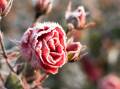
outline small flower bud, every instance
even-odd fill
[[[0,13],[4,11],[7,5],[7,1],[5,0],[0,0]]]
[[[9,12],[12,6],[13,0],[9,0],[9,2],[6,0],[0,0],[0,19],[4,16],[6,16]]]
[[[83,6],[79,6],[76,10],[72,11],[71,10],[71,2],[69,2],[67,12],[66,10],[65,18],[67,22],[67,24],[72,24],[73,25],[75,29],[83,28],[85,26],[86,22],[86,15],[87,13],[85,11]],[[69,26],[68,27],[69,29]]]
[[[51,11],[52,7],[52,5],[51,0],[34,0],[33,4],[34,2],[35,6],[36,16],[37,19],[40,15],[47,14]]]
[[[120,78],[114,74],[109,74],[109,75],[105,77],[98,82],[98,89],[120,89]]]

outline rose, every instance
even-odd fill
[[[5,9],[7,5],[7,1],[5,0],[0,0],[0,13],[2,13]]]
[[[78,8],[73,11],[70,11],[68,8],[68,11],[66,11],[65,17],[69,28],[73,28],[77,29],[84,28],[84,27],[86,24],[86,16],[87,12],[86,14],[85,10],[83,6],[79,6]],[[68,6],[69,6],[69,5],[68,4]],[[71,6],[70,5],[70,7],[71,7]]]
[[[67,61],[66,54],[66,35],[64,31],[60,25],[56,23],[48,22],[44,22],[46,23],[37,23],[32,26],[29,28],[27,30],[24,34],[21,40],[21,52],[24,58],[26,58],[30,63],[33,67],[34,68],[42,68],[45,72],[55,74],[58,72],[58,68],[62,67],[66,62]]]
[[[101,89],[120,89],[120,79],[117,75],[113,74],[110,74],[101,79],[98,83],[98,88]]]
[[[33,3],[35,7],[36,13],[36,18],[43,14],[48,14],[52,9],[52,5],[51,0],[33,0]]]
[[[6,16],[9,12],[12,6],[13,0],[8,0],[10,1],[6,0],[0,0],[0,19],[2,19],[2,17]]]

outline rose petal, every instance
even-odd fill
[[[52,66],[44,65],[41,61],[41,67],[48,73],[50,73],[54,74],[58,73],[58,68],[50,67]]]
[[[82,46],[80,43],[81,42],[72,42],[72,43],[67,45],[67,50],[66,48],[67,52],[68,56],[69,56],[68,59],[69,61],[73,60],[77,60],[75,59],[79,56]]]
[[[54,36],[53,37],[59,38],[59,33],[55,30],[53,30]]]
[[[72,43],[67,45],[67,49],[66,47],[67,52],[72,51],[70,52],[75,52],[81,50],[82,46],[80,43],[81,42],[74,42]]]
[[[63,46],[59,45],[56,47],[56,52],[61,53],[62,53],[63,49]]]
[[[50,54],[53,58],[55,61],[61,57],[63,55],[55,52],[50,52]]]
[[[47,43],[49,47],[50,50],[53,51],[55,50],[55,47],[53,39],[50,39]]]
[[[65,39],[66,35],[65,37],[65,32],[59,28],[57,26],[56,28],[55,28],[57,32],[58,30],[59,35],[59,39],[62,46],[65,47],[65,43],[66,37]]]
[[[58,60],[57,58],[57,63],[54,65],[61,67],[66,63],[66,59],[67,59],[65,54],[64,52],[62,56],[61,54],[61,56]]]
[[[51,65],[55,64],[55,62],[52,57],[49,56],[50,51],[47,44],[45,40],[43,40],[43,43],[41,51],[42,53],[38,55],[40,55],[40,59],[44,64]]]

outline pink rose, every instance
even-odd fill
[[[5,9],[7,5],[7,0],[0,0],[0,13],[2,13]]]
[[[50,22],[47,22],[43,23],[37,23],[32,26],[33,27],[28,28],[26,32],[24,34],[21,40],[21,52],[24,58],[26,58],[34,68],[40,68],[44,69],[45,72],[55,74],[58,72],[58,68],[62,67],[66,62],[67,61],[66,54],[66,35],[63,29],[59,24]]]
[[[98,88],[101,89],[120,89],[120,78],[114,74],[109,74],[109,75],[100,80],[98,84]]]
[[[72,11],[68,9],[66,12],[65,17],[66,20],[68,25],[72,27],[70,28],[80,29],[78,28],[83,28],[86,24],[86,16],[87,12],[86,14],[85,10],[83,6],[79,6],[76,10]],[[71,7],[70,5],[69,7]]]

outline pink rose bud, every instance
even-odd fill
[[[10,1],[4,0],[0,0],[0,19],[2,19],[2,17],[7,15],[11,9],[13,1],[14,0],[8,0]]]
[[[33,0],[33,2],[35,5],[36,14],[36,18],[38,18],[40,15],[47,14],[52,10],[52,5],[51,0]]]
[[[47,22],[43,23],[37,23],[32,26],[29,28],[27,30],[24,34],[21,40],[21,52],[23,57],[31,64],[33,68],[41,68],[47,73],[56,74],[58,72],[58,68],[62,67],[66,62],[67,61],[66,54],[66,35],[63,29],[59,24],[50,22]]]
[[[68,40],[67,48],[66,49],[68,56],[68,61],[73,62],[71,61],[75,61],[79,58],[80,54],[80,53],[82,46],[80,43],[81,42],[75,42],[71,41],[70,43],[70,40],[74,40],[72,38]]]
[[[68,11],[67,10],[65,15],[65,19],[66,19],[68,26],[71,26],[71,28],[75,28],[75,29],[83,28],[85,26],[86,23],[86,13],[83,6],[80,6],[75,10],[74,11],[71,11],[68,9]],[[70,8],[70,7],[69,7]],[[70,27],[69,28],[70,28]]]
[[[108,75],[99,81],[98,86],[99,89],[120,89],[120,78],[118,77],[114,74],[109,74],[111,75]]]
[[[0,0],[0,13],[4,11],[7,5],[7,0]]]

